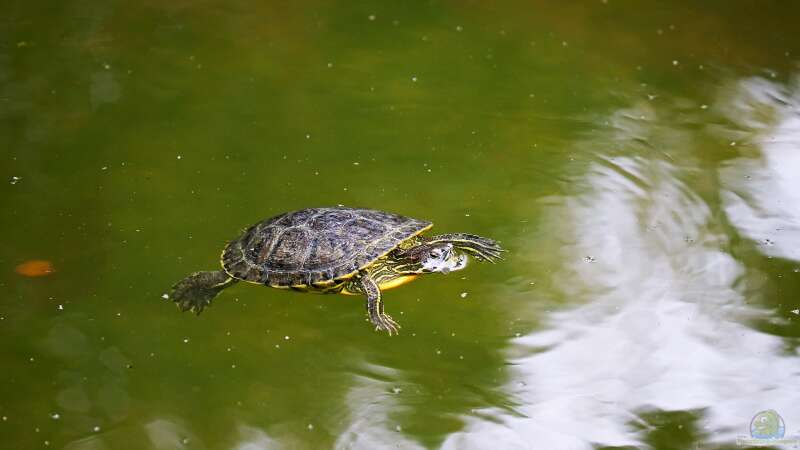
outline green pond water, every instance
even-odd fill
[[[395,2],[95,1],[5,1],[0,16],[0,281],[0,449],[147,449],[735,449],[737,437],[751,438],[751,420],[760,411],[774,409],[783,419],[786,440],[800,434],[800,46],[798,3],[777,1]],[[435,222],[434,232],[469,232],[500,240],[509,253],[499,265],[473,263],[460,273],[430,275],[384,294],[386,309],[403,327],[398,337],[373,331],[359,297],[307,295],[240,283],[224,291],[200,317],[181,312],[160,296],[190,271],[217,269],[220,251],[241,229],[264,218],[303,207],[335,205],[376,208]],[[39,277],[25,276],[25,261],[49,260],[55,272]]]

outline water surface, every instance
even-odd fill
[[[240,2],[10,2],[0,21],[0,155],[2,159],[0,283],[6,291],[0,298],[0,448],[128,449],[417,448],[455,449],[736,448],[736,436],[749,436],[750,419],[760,410],[775,409],[785,419],[787,436],[800,434],[800,76],[797,7],[787,2],[630,2],[366,3],[305,2],[302,6]],[[437,232],[472,232],[501,240],[510,253],[501,265],[476,264],[449,276],[430,276],[386,294],[387,310],[404,328],[392,338],[371,331],[358,297],[302,295],[241,284],[227,290],[199,317],[183,314],[159,297],[172,283],[194,270],[217,268],[221,247],[244,227],[265,217],[304,207],[340,204],[381,209],[433,221]],[[50,261],[55,272],[41,277],[22,276],[14,268],[30,259]]]

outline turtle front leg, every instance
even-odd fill
[[[502,259],[502,252],[506,251],[494,240],[475,235],[463,233],[446,234],[433,236],[426,239],[424,244],[450,243],[456,248],[469,254],[482,261],[494,263]]]
[[[399,324],[393,320],[390,316],[384,313],[383,303],[380,289],[377,283],[371,277],[368,272],[363,271],[353,283],[359,285],[359,290],[367,296],[366,307],[370,321],[376,328],[376,330],[386,331],[390,336],[398,334]]]

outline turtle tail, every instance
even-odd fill
[[[181,311],[191,311],[199,315],[205,307],[209,306],[218,293],[224,289],[235,284],[238,280],[231,277],[224,271],[219,270],[217,271],[202,271],[193,273],[172,286],[169,293],[163,295],[163,298],[174,301]]]

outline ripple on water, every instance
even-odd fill
[[[650,156],[603,156],[569,187],[575,193],[563,198],[548,210],[554,233],[565,243],[554,265],[560,267],[553,276],[557,292],[575,306],[549,314],[543,329],[515,339],[511,359],[514,374],[506,389],[519,401],[519,417],[492,410],[493,421],[469,417],[466,430],[450,435],[442,448],[528,448],[532,441],[546,448],[592,448],[596,445],[640,446],[652,412],[693,411],[686,419],[712,442],[732,442],[738,434],[745,434],[749,418],[766,404],[800,423],[797,389],[800,357],[785,354],[783,339],[751,328],[747,319],[769,313],[746,300],[742,278],[748,269],[728,252],[728,240],[708,204],[682,180],[692,177],[668,156],[650,152]],[[683,131],[671,132],[667,127],[624,119],[627,125],[614,127],[609,148],[645,140],[653,146],[666,140],[692,144]],[[799,223],[792,212],[775,209],[770,226],[788,230],[787,223]],[[798,204],[796,175],[781,200]],[[597,264],[587,264],[575,255],[592,255]],[[788,162],[784,169],[797,174],[800,170]],[[616,116],[639,117],[638,113],[628,111]],[[516,348],[547,350],[527,353]],[[648,116],[659,116],[659,110],[648,110]]]

